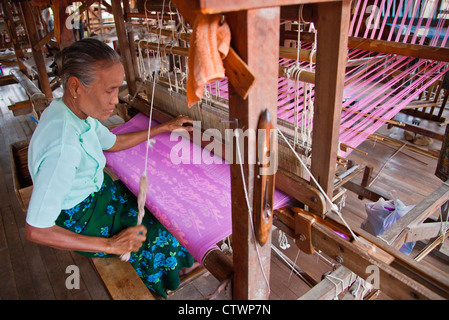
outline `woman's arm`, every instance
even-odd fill
[[[111,148],[105,151],[114,152],[124,150],[135,146],[147,140],[148,134],[148,130],[143,130],[141,131],[131,132],[123,134],[118,134],[115,144]],[[179,116],[167,122],[151,128],[150,134],[150,138],[151,138],[161,133],[171,131],[182,128],[188,131],[193,131],[193,120],[186,116],[179,115]]]
[[[146,238],[146,229],[143,225],[139,225],[127,228],[118,234],[110,238],[95,237],[82,235],[65,229],[56,225],[48,228],[39,228],[26,224],[26,236],[27,240],[43,245],[49,246],[57,249],[61,249],[73,251],[96,252],[101,252],[119,255],[129,252],[137,252]]]

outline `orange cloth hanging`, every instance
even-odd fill
[[[195,20],[192,36],[190,42],[188,66],[189,70],[187,84],[187,99],[189,108],[196,103],[201,100],[204,92],[204,86],[225,76],[225,71],[222,60],[227,56],[230,46],[231,33],[229,27],[226,22],[220,23],[221,15],[198,15]]]

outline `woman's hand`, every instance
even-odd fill
[[[179,115],[177,117],[163,124],[166,128],[167,131],[173,131],[179,129],[183,129],[189,131],[193,131],[193,119],[187,116]]]
[[[142,225],[136,225],[138,226],[129,227],[125,229],[118,234],[110,238],[110,247],[107,251],[108,253],[120,255],[129,252],[136,252],[139,250],[146,238],[147,229]]]
[[[142,130],[138,131],[121,134],[118,134],[116,140],[115,144],[109,149],[104,151],[113,152],[124,150],[135,146],[147,140],[148,134],[148,130]],[[169,121],[156,126],[151,128],[151,133],[150,139],[161,133],[166,132],[170,132],[179,129],[183,129],[192,132],[193,130],[193,119],[187,116],[180,115],[175,118]]]

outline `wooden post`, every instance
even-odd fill
[[[14,20],[13,14],[10,6],[11,4],[6,0],[2,0],[4,19],[5,23],[5,27],[11,40],[12,41],[16,57],[19,68],[24,74],[28,76],[28,71],[22,60],[24,58],[24,54],[17,36],[16,27]]]
[[[231,121],[238,120],[238,128],[256,131],[260,114],[263,110],[268,109],[273,118],[273,123],[276,127],[276,110],[279,49],[279,22],[280,10],[278,6],[273,8],[256,9],[229,13],[226,17],[232,32],[232,46],[247,65],[255,77],[256,80],[245,101],[232,86],[230,86],[229,109],[229,117]],[[271,235],[263,247],[256,243],[246,202],[240,165],[235,160],[231,166],[232,227],[233,231],[233,243],[234,287],[233,299],[267,299],[269,295],[269,287],[265,281],[269,281],[271,249]],[[250,206],[253,207],[254,191],[254,182],[256,178],[255,165],[249,163],[248,159],[256,159],[256,139],[248,139],[242,154],[245,179]],[[234,142],[234,156],[236,159],[236,147]]]
[[[28,37],[32,50],[34,60],[38,74],[39,84],[40,88],[47,98],[52,98],[52,92],[47,73],[45,62],[40,47],[37,51],[33,46],[38,43],[40,39],[37,31],[31,4],[28,0],[25,2],[20,2],[20,4],[23,16],[23,20],[26,28]]]
[[[343,92],[347,51],[347,38],[350,13],[350,1],[346,0],[339,2],[333,2],[318,4],[317,26],[317,45],[316,70],[313,132],[311,172],[328,196],[332,199],[337,154]]]
[[[66,47],[73,43],[75,40],[72,29],[67,29],[68,20],[70,17],[68,12],[66,12],[68,4],[68,0],[52,0],[52,9],[54,16],[54,29],[55,37],[59,45],[61,50]]]
[[[124,16],[121,4],[121,0],[112,0],[111,2],[119,45],[119,49],[125,71],[126,79],[130,95],[135,95],[137,89],[136,86],[136,78],[132,61],[132,56],[129,43],[125,25]]]
[[[130,50],[132,60],[132,64],[134,68],[134,73],[136,77],[137,77],[139,73],[137,60],[137,56],[136,49],[134,41],[134,32],[132,29],[128,31],[128,43]],[[127,22],[131,22],[131,18],[128,17],[128,13],[130,12],[130,0],[123,0],[124,12],[124,17]]]

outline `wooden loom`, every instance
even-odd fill
[[[429,270],[417,265],[414,261],[394,251],[376,238],[357,228],[355,232],[366,240],[379,251],[389,252],[382,258],[357,244],[339,239],[332,231],[332,228],[344,230],[336,216],[328,208],[323,197],[310,183],[296,176],[292,170],[277,172],[276,186],[301,202],[307,204],[318,216],[302,211],[283,210],[276,213],[277,224],[292,236],[303,241],[296,241],[303,251],[312,253],[316,247],[334,257],[338,256],[345,266],[362,276],[368,265],[373,263],[381,267],[381,279],[386,285],[382,290],[393,297],[406,299],[413,298],[437,298],[440,294],[447,297],[447,285],[443,279]],[[312,158],[312,171],[327,192],[333,194],[333,180],[335,169],[338,126],[336,122],[341,113],[333,111],[339,110],[343,80],[341,76],[346,58],[346,30],[343,22],[349,18],[349,5],[347,1],[327,3],[312,0],[317,30],[330,29],[332,24],[342,25],[342,28],[322,35],[318,33],[318,46],[316,58],[316,78],[308,81],[315,81],[316,89],[315,109],[327,109],[318,113],[315,119],[317,127],[329,129],[314,132],[314,150],[320,150],[321,154],[315,153]],[[234,263],[235,268],[231,271],[231,263],[219,253],[215,251],[204,260],[205,266],[221,281],[225,280],[230,274],[234,272],[234,282],[242,285],[234,288],[234,298],[257,298],[266,289],[261,275],[251,271],[259,268],[245,208],[240,205],[244,202],[241,184],[232,185],[233,195],[239,205],[233,208],[233,230],[240,230],[233,233]],[[229,112],[218,104],[203,104],[201,109],[188,109],[184,107],[185,103],[183,95],[169,90],[161,82],[156,83],[155,105],[161,108],[153,116],[162,119],[181,113],[189,115],[195,119],[203,119],[203,126],[214,128],[223,126],[221,120],[237,118],[244,123],[245,128],[255,127],[257,116],[261,110],[262,101],[266,101],[268,93],[260,90],[256,85],[263,85],[257,81],[248,92],[244,90],[235,90],[230,86]],[[250,86],[239,82],[252,77],[244,75],[249,70],[257,77],[258,64],[264,65],[260,60],[268,59],[265,64],[269,65],[276,53],[278,45],[272,42],[272,49],[265,43],[264,52],[247,47],[244,41],[268,41],[263,36],[256,34],[251,23],[248,23],[243,36],[233,31],[233,47],[244,59],[248,65],[247,69],[234,54],[231,59],[242,68],[226,61],[227,75],[243,75],[239,80],[228,80],[239,88]],[[184,1],[174,1],[179,11],[188,23],[193,12],[212,13],[224,13],[232,30],[243,27],[237,22],[251,20],[257,26],[256,12],[269,9],[255,9],[249,4],[220,4],[213,2],[188,4]],[[143,112],[147,112],[147,107],[139,98],[131,99],[122,99]],[[186,49],[166,45],[164,50],[173,54],[186,55]],[[414,280],[409,277],[404,277],[403,266],[412,269],[409,274],[420,275]],[[254,168],[246,166],[248,174],[248,185],[252,185]],[[263,250],[264,261],[270,256],[269,249],[258,247]],[[336,78],[320,77],[324,69],[327,74],[333,74]],[[157,44],[145,43],[146,48],[155,50]],[[273,67],[272,76],[276,79],[280,70]],[[217,116],[205,120],[207,111]],[[268,73],[263,69],[263,79],[267,82]],[[238,168],[233,168],[233,176],[238,177]],[[319,90],[331,93],[322,97]],[[433,287],[430,291],[426,286],[431,282]],[[151,88],[152,81],[143,84]],[[258,92],[256,97],[252,95],[253,90]],[[155,32],[162,33],[162,30],[155,28]],[[138,92],[130,90],[131,96]],[[322,239],[331,239],[330,244]],[[282,4],[274,1],[270,5]],[[322,52],[333,52],[332,56]],[[244,152],[251,152],[251,146]],[[283,146],[279,143],[279,153]],[[289,166],[280,164],[280,168]],[[329,223],[334,225],[330,230]],[[127,42],[132,47],[134,43]],[[219,268],[224,265],[228,268]]]
[[[257,2],[221,1],[172,1],[188,23],[193,15],[200,12],[204,14],[219,13],[224,14],[233,34],[232,42],[233,52],[225,62],[230,85],[229,112],[216,106],[203,106],[201,112],[211,111],[219,116],[217,122],[207,122],[210,127],[222,125],[218,120],[238,119],[239,126],[256,129],[260,114],[267,106],[274,118],[274,125],[283,123],[276,120],[276,84],[280,68],[273,63],[279,56],[278,31],[280,15],[284,5],[295,5],[305,3],[304,13],[309,12],[317,28],[328,32],[318,33],[317,43],[315,87],[315,111],[314,126],[323,129],[315,132],[313,142],[312,172],[328,195],[333,196],[334,188],[335,165],[337,158],[339,122],[344,80],[344,68],[346,57],[348,25],[350,10],[349,1],[265,1],[262,5]],[[378,265],[381,271],[381,290],[393,298],[408,299],[435,299],[449,297],[449,285],[447,280],[390,247],[378,239],[357,228],[352,229],[358,236],[366,240],[367,246],[361,246],[352,239],[346,240],[336,236],[333,230],[348,232],[337,217],[331,212],[322,195],[311,183],[295,174],[295,166],[289,168],[290,161],[285,161],[284,168],[276,175],[276,186],[308,207],[315,213],[287,209],[276,212],[276,224],[297,240],[298,247],[311,254],[316,248],[339,260],[345,266],[360,276],[366,278],[366,265]],[[268,298],[262,274],[253,271],[259,269],[250,223],[244,203],[239,167],[231,166],[232,181],[238,181],[232,185],[233,206],[233,263],[218,251],[211,252],[203,263],[221,282],[233,275],[234,281],[240,285],[234,287],[234,299]],[[138,85],[134,55],[135,51],[132,32],[126,32],[125,21],[131,18],[128,1],[124,1],[124,14],[121,8],[121,1],[113,0],[111,9],[114,14],[118,39],[125,69],[130,96],[121,100],[146,114],[149,105],[138,97],[131,99],[137,92]],[[168,112],[163,100],[172,101],[183,96],[173,93],[169,94],[163,84],[157,83],[159,97],[154,104],[161,109],[155,110],[153,117],[162,122],[179,113],[186,114],[190,111],[193,118],[198,119],[195,109],[177,109]],[[434,205],[415,210],[416,220],[423,218],[423,209],[428,215],[446,198],[447,192],[443,184]],[[255,165],[245,165],[247,185],[252,187],[255,177]],[[263,261],[269,261],[271,249],[267,245],[259,247]],[[245,151],[245,157],[255,152],[256,144],[249,144]],[[257,196],[251,187],[249,193],[251,199]],[[283,122],[287,133],[293,129]],[[182,108],[182,103],[171,103],[178,108]],[[373,248],[384,253],[380,255],[373,252]],[[269,263],[263,266],[268,274]],[[256,80],[251,86],[251,80],[252,74]],[[286,147],[280,141],[279,150]]]

